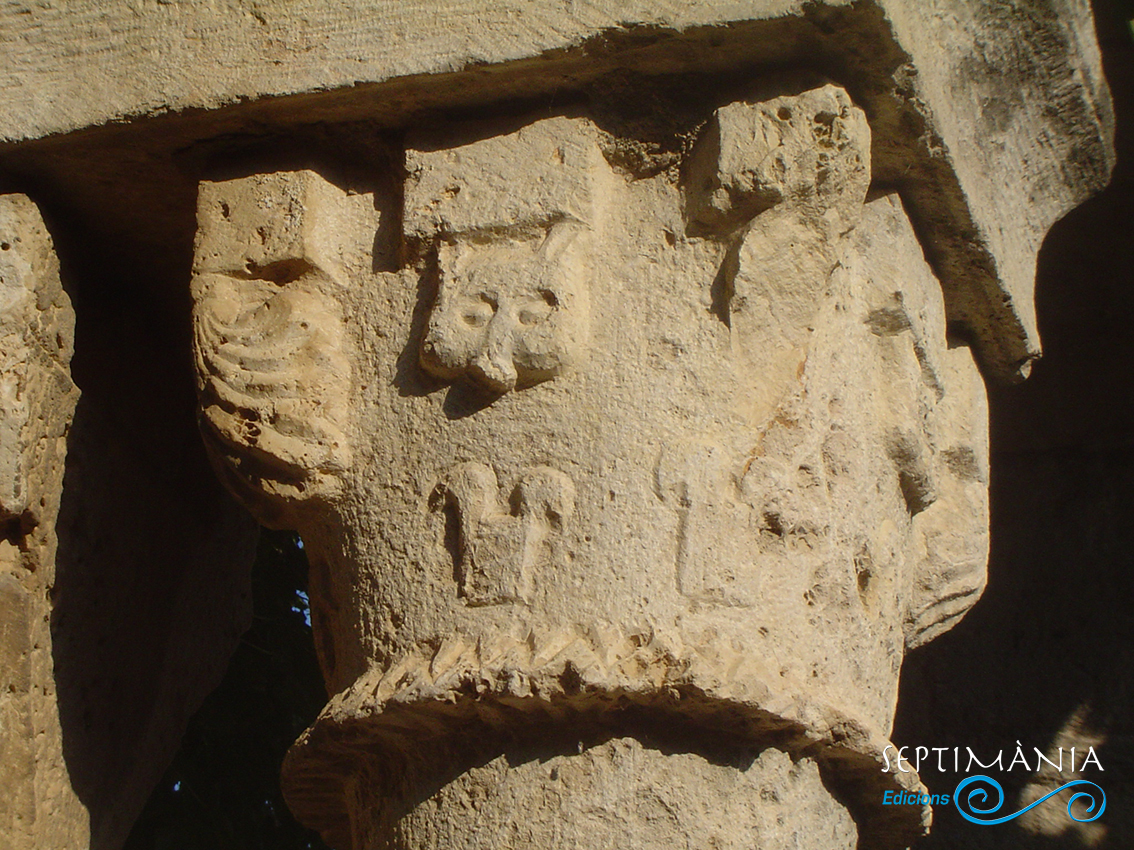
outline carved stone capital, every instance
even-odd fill
[[[622,757],[686,772],[704,811],[728,808],[706,760],[717,745],[767,753],[731,778],[757,784],[787,756],[797,761],[800,794],[837,824],[825,847],[898,846],[924,830],[925,811],[880,805],[887,778],[881,770],[904,651],[952,624],[980,595],[987,549],[987,421],[983,385],[969,350],[947,339],[942,292],[897,195],[868,198],[872,140],[864,114],[841,88],[829,85],[768,100],[737,100],[718,109],[673,167],[644,176],[612,168],[619,142],[586,117],[541,119],[503,133],[483,124],[408,139],[404,193],[351,196],[307,171],[202,186],[195,284],[198,367],[206,433],[230,483],[265,519],[296,524],[312,559],[312,615],[324,674],[335,698],[288,758],[285,789],[298,814],[344,847],[434,847],[453,822],[506,834],[519,824],[509,807],[536,789],[567,813],[585,804],[541,773],[485,766],[530,759],[538,742],[576,737],[584,752],[554,751],[558,771],[595,770],[597,795],[623,793],[600,778]],[[394,269],[375,260],[375,225],[401,213],[401,240]],[[750,812],[722,846],[776,846],[759,812]],[[456,801],[473,787],[493,789],[480,818],[454,821]],[[669,762],[659,729],[680,737],[687,758]],[[671,839],[659,822],[638,837],[656,843]],[[533,844],[556,843],[551,814]],[[665,794],[659,786],[630,784],[626,794]]]

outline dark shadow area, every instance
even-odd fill
[[[731,301],[734,294],[733,287],[739,263],[739,251],[740,243],[738,239],[729,249],[719,270],[711,285],[710,293],[711,297],[710,312],[714,315],[727,327],[731,329]]]
[[[417,296],[412,313],[407,341],[397,358],[393,383],[400,397],[422,397],[445,388],[446,383],[427,373],[420,363],[420,345],[425,335],[432,306],[437,297],[440,284],[436,245],[414,247],[422,256],[418,265],[420,269]]]
[[[190,356],[188,273],[192,252],[195,185],[185,180],[165,185],[163,197],[175,226],[158,246],[130,237],[120,224],[136,199],[137,185],[107,192],[103,215],[96,223],[77,213],[58,184],[28,177],[23,187],[38,201],[48,221],[77,312],[74,378],[82,392],[68,439],[66,474],[59,518],[56,581],[52,594],[53,659],[65,758],[74,790],[89,811],[92,849],[119,848],[180,737],[189,715],[219,680],[231,650],[248,621],[248,576],[257,528],[225,492],[211,471],[196,427],[195,392]]]
[[[968,617],[951,631],[909,656],[904,667],[894,740],[900,745],[961,748],[961,772],[938,773],[935,766],[920,773],[931,792],[952,794],[967,765],[966,746],[986,760],[1003,751],[1006,768],[1020,742],[1034,771],[1036,747],[1048,754],[1077,747],[1079,765],[1087,746],[1094,746],[1104,770],[1084,770],[1082,777],[1097,782],[1107,794],[1106,810],[1098,822],[1078,827],[1065,818],[1069,791],[1035,809],[1036,816],[989,828],[964,821],[953,806],[936,807],[934,829],[922,848],[1020,848],[1024,850],[1121,849],[1134,846],[1134,553],[1134,338],[1134,49],[1130,25],[1134,3],[1096,0],[1095,15],[1118,120],[1119,165],[1110,188],[1063,219],[1050,233],[1039,256],[1037,307],[1045,354],[1028,381],[1017,387],[992,387],[992,547],[987,591]],[[1024,807],[1019,795],[1034,774],[1018,766],[1011,772],[986,771],[1002,783],[1007,798],[999,817]],[[1076,777],[1067,772],[1043,792]]]
[[[935,808],[935,826],[926,848],[1134,847],[1134,736],[1134,704],[1130,700],[1134,676],[1134,619],[1128,614],[1134,602],[1134,571],[1129,552],[1134,544],[1134,450],[998,456],[994,463],[994,541],[990,583],[983,599],[959,626],[906,659],[895,739],[899,745],[951,748],[945,764],[950,768],[952,747],[961,747],[961,772],[938,773],[935,766],[920,773],[931,792],[952,794],[968,763],[966,746],[986,763],[1002,750],[1008,768],[1019,740],[1034,770],[1036,746],[1050,756],[1062,745],[1067,760],[1074,745],[1081,765],[1086,745],[1094,745],[1105,772],[1087,770],[1082,777],[1100,783],[1107,795],[1107,810],[1099,821],[1108,831],[1101,843],[1093,844],[1071,831],[1055,844],[1052,836],[1033,837],[1016,822],[993,828],[966,823],[952,806]],[[1008,799],[999,817],[1023,808],[1018,796],[1033,773],[1018,766],[1012,772],[984,771],[1002,783]],[[1069,793],[1044,805],[1050,815],[1065,809]]]
[[[320,838],[294,821],[279,791],[279,772],[284,753],[327,701],[313,646],[306,589],[308,565],[298,537],[294,533],[262,531],[252,576],[253,626],[243,635],[222,682],[191,719],[177,755],[148,801],[125,846],[127,850],[325,850]]]
[[[452,384],[446,394],[442,409],[449,420],[457,420],[472,416],[483,411],[500,399],[502,394],[492,392],[480,387],[468,380],[461,380]]]

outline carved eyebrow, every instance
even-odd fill
[[[482,303],[486,303],[495,308],[499,306],[500,297],[499,292],[494,289],[480,289],[465,294],[469,299]]]

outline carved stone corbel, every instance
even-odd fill
[[[590,315],[589,294],[593,275],[594,229],[599,226],[610,172],[600,153],[597,130],[588,121],[557,118],[531,125],[506,138],[488,138],[463,147],[457,156],[450,150],[409,151],[405,207],[405,235],[414,242],[434,245],[437,255],[437,293],[421,348],[421,366],[446,382],[466,377],[490,393],[500,394],[553,378],[581,365],[589,340]]]
[[[312,172],[291,172],[200,185],[193,279],[195,351],[204,431],[223,479],[268,523],[283,522],[296,506],[311,499],[332,500],[350,463],[349,418],[352,367],[343,326],[341,291],[349,285],[334,245],[337,220],[350,205],[346,194]]]

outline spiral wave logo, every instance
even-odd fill
[[[959,783],[954,793],[954,801],[962,816],[971,822],[983,825],[995,825],[1009,822],[1064,791],[1076,787],[1088,787],[1093,790],[1081,790],[1073,794],[1067,802],[1068,816],[1077,822],[1085,823],[1097,820],[1106,809],[1106,795],[1101,787],[1086,780],[1074,780],[1059,787],[1015,813],[999,817],[992,817],[1004,805],[1004,790],[996,780],[984,775],[974,775],[966,778]],[[1086,810],[1087,817],[1077,817],[1073,812],[1073,805],[1078,800],[1089,801]],[[996,798],[995,805],[989,805],[990,789],[995,789]],[[961,795],[968,788],[967,794]]]

